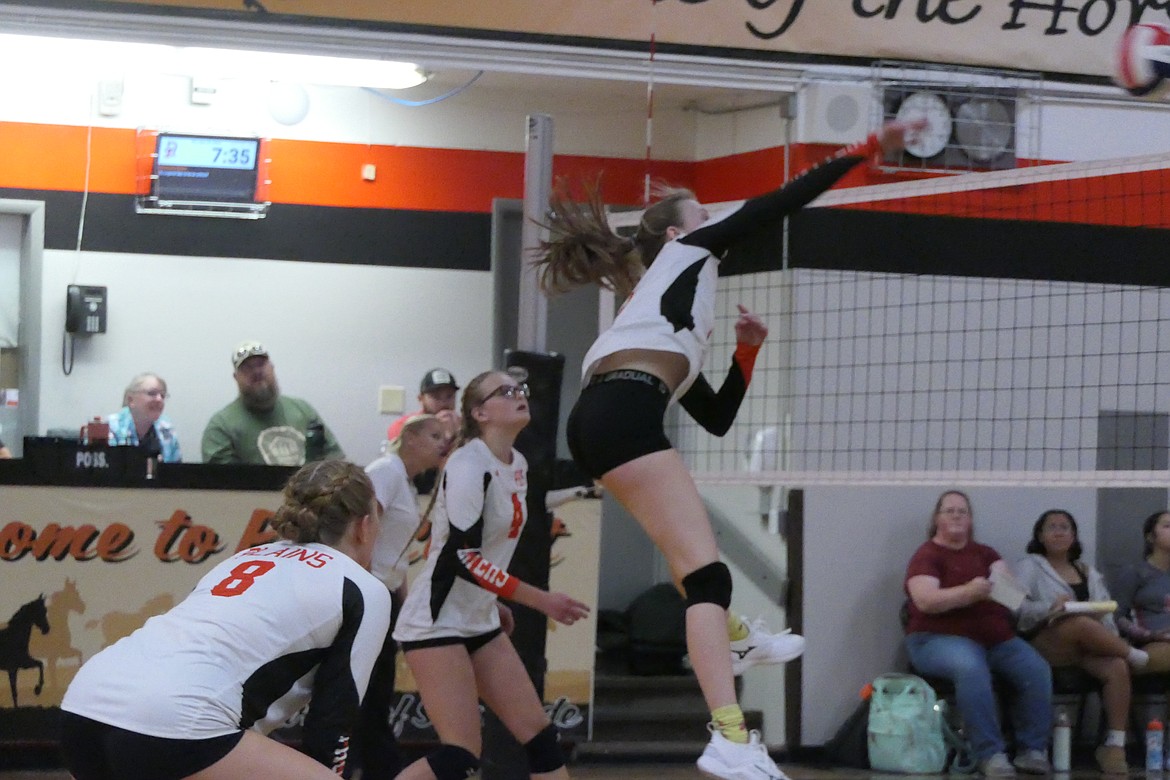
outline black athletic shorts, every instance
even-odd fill
[[[66,768],[76,780],[180,780],[211,766],[231,752],[243,737],[243,730],[218,737],[188,740],[154,737],[102,723],[70,712],[62,712],[61,746]]]
[[[665,433],[663,420],[670,398],[669,388],[660,378],[642,371],[623,369],[593,376],[575,404],[567,422],[567,443],[576,464],[589,476],[596,480],[612,469],[648,454],[670,449],[672,445]]]
[[[464,645],[470,656],[504,632],[500,627],[489,632],[471,637],[460,637],[456,636],[444,637],[414,641],[405,641],[400,644],[404,652],[408,652],[412,650],[458,644]]]

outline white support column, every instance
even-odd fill
[[[522,259],[519,277],[519,302],[517,344],[518,349],[542,353],[547,351],[547,317],[548,301],[539,288],[537,274],[531,263],[534,252],[548,232],[541,226],[545,221],[552,183],[553,120],[551,116],[540,114],[528,115],[525,161],[522,238]]]

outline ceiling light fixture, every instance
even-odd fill
[[[13,72],[31,67],[40,72],[50,71],[68,75],[91,72],[96,67],[102,70],[134,72],[147,66],[154,72],[206,78],[251,78],[269,81],[294,81],[313,84],[399,90],[417,86],[427,81],[429,74],[416,64],[407,62],[241,49],[227,49],[22,35],[0,34],[0,65]]]
[[[405,62],[290,53],[192,47],[184,47],[176,50],[184,71],[225,78],[247,76],[267,79],[340,86],[368,87],[382,89],[407,89],[424,83],[428,76],[417,64]]]

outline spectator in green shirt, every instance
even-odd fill
[[[307,401],[281,394],[272,363],[265,347],[257,341],[245,341],[232,353],[233,375],[239,390],[237,398],[213,415],[203,433],[202,454],[204,462],[220,464],[261,464],[298,467],[308,461],[330,458],[345,459],[345,454],[315,409]]]

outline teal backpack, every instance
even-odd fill
[[[868,721],[867,740],[869,762],[873,770],[903,774],[940,774],[946,769],[948,754],[948,736],[957,743],[944,716],[945,703],[938,701],[932,688],[920,677],[904,674],[886,674],[874,680]],[[964,757],[957,755],[956,764],[965,764]],[[962,766],[954,766],[955,771],[970,771]]]

